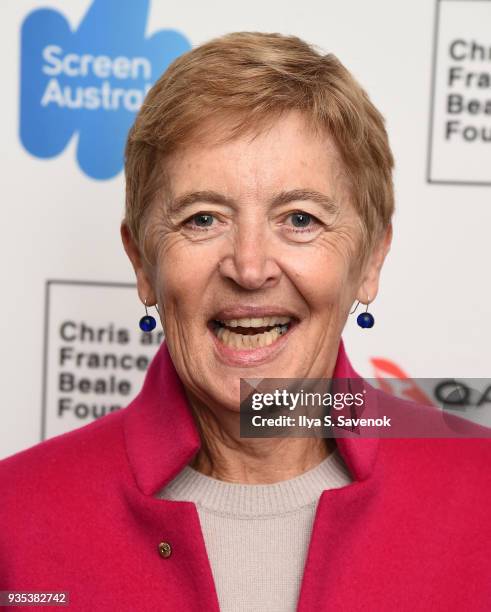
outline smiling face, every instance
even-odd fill
[[[139,296],[150,304],[158,301],[167,344],[177,371],[186,388],[205,403],[239,411],[240,378],[310,378],[330,377],[334,368],[340,336],[353,300],[375,299],[379,273],[390,239],[389,233],[363,269],[359,270],[361,240],[360,223],[343,185],[338,154],[332,141],[325,136],[313,136],[300,112],[291,112],[255,138],[244,136],[224,144],[196,143],[180,148],[167,162],[171,194],[168,203],[155,202],[149,222],[155,266],[151,271],[144,267],[126,228],[122,228],[123,241],[137,273]]]

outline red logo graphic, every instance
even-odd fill
[[[415,383],[398,365],[388,359],[380,358],[370,358],[374,371],[375,377],[381,390],[388,393],[426,405],[434,405],[434,403],[426,393],[419,387]]]

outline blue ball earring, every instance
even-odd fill
[[[367,295],[367,303],[365,312],[359,314],[357,318],[357,323],[360,327],[365,329],[374,327],[374,318],[372,314],[368,312],[368,307],[370,303],[370,299]],[[358,301],[356,307],[349,313],[352,314],[355,312],[359,305],[361,301]]]
[[[141,318],[139,322],[139,326],[142,331],[147,332],[151,332],[156,326],[156,321],[154,317],[148,314],[147,306],[146,303],[147,299],[145,297],[145,307],[146,315]]]

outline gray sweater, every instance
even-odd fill
[[[297,477],[272,484],[237,484],[224,482],[204,475],[187,465],[157,496],[178,501],[190,501],[196,504],[208,555],[222,612],[257,612],[263,610],[270,612],[288,612],[296,609],[313,522],[319,498],[323,490],[345,486],[351,482],[349,472],[337,449],[318,465]]]

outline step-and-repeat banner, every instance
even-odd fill
[[[180,0],[179,4],[158,0],[4,0],[0,9],[2,80],[2,241],[2,408],[0,412],[0,458],[58,434],[86,424],[128,404],[140,388],[147,368],[163,337],[159,324],[152,334],[142,334],[137,324],[144,311],[136,292],[132,267],[124,252],[119,232],[124,206],[123,149],[127,132],[148,90],[173,59],[202,42],[226,32],[245,30],[292,33],[339,57],[361,83],[385,117],[395,160],[396,209],[393,245],[384,269],[379,296],[370,308],[377,320],[374,329],[362,330],[351,316],[342,337],[356,370],[391,390],[390,378],[409,382],[402,395],[432,398],[434,389],[415,390],[414,378],[434,379],[435,389],[450,380],[472,389],[474,379],[490,376],[489,238],[491,225],[491,1],[455,0],[309,0],[301,3],[282,0],[237,2]],[[458,410],[472,419],[491,402],[491,392],[482,389],[466,395]]]

